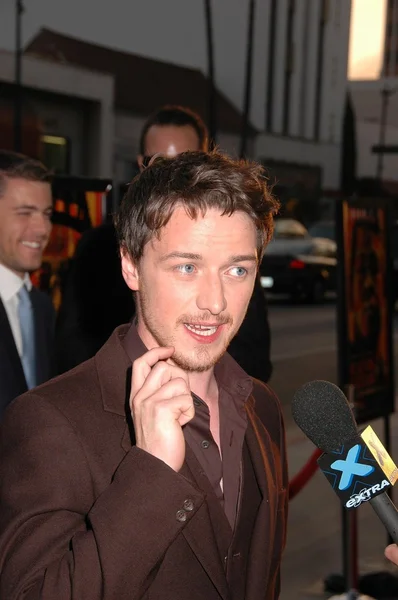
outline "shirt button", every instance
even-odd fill
[[[210,442],[207,440],[203,440],[201,444],[203,449],[208,449],[210,445]]]
[[[193,401],[195,406],[198,407],[199,407],[201,403],[200,402],[199,400],[195,399]]]
[[[176,517],[177,521],[181,522],[185,522],[187,518],[187,514],[186,514],[185,510],[178,510],[176,514]]]
[[[190,499],[186,499],[184,502],[183,506],[185,510],[189,512],[193,511],[194,507],[194,502]]]

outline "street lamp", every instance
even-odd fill
[[[214,70],[214,44],[212,11],[211,0],[204,0],[205,15],[206,33],[207,58],[208,66],[208,79],[207,116],[209,132],[209,141],[211,148],[216,142],[217,125],[216,106],[215,77]]]
[[[384,164],[385,144],[386,130],[389,99],[397,90],[396,88],[392,88],[385,83],[381,91],[381,98],[382,102],[381,107],[380,128],[379,137],[377,167],[376,176],[379,182],[382,182],[382,177]]]
[[[256,4],[255,0],[250,0],[249,4],[248,27],[246,53],[245,83],[244,86],[244,100],[242,120],[242,126],[240,148],[240,157],[245,158],[249,136],[250,124],[250,115],[252,92],[253,60],[254,32],[255,22],[255,16]]]
[[[15,84],[14,107],[14,147],[15,151],[20,152],[22,149],[22,40],[22,15],[24,11],[23,0],[16,0],[16,36],[15,40],[16,44],[15,49]]]

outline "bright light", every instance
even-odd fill
[[[350,38],[350,46],[348,72],[348,79],[379,79],[381,72],[383,59],[387,0],[352,0]]]
[[[63,137],[56,136],[50,135],[42,135],[40,140],[44,143],[49,144],[59,145],[63,146],[67,145],[67,140]]]

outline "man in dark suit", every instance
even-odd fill
[[[79,242],[68,279],[65,293],[57,321],[57,364],[62,373],[94,355],[108,338],[116,325],[124,323],[134,316],[133,299],[120,274],[120,260],[116,249],[117,245],[113,224],[109,223],[85,233]],[[140,139],[140,152],[136,160],[141,171],[147,166],[153,156],[160,155],[171,157],[185,151],[209,150],[208,130],[199,115],[185,107],[171,105],[162,107],[149,117],[143,127]],[[266,298],[258,277],[257,277],[245,320],[238,334],[230,343],[229,352],[248,374],[265,382],[269,381],[272,371],[270,352],[270,331]],[[93,260],[94,254],[98,254],[98,260]]]
[[[131,183],[115,222],[121,250],[123,275],[136,300],[137,321],[118,328],[94,358],[16,400],[8,410],[0,430],[0,597],[10,600],[150,600],[277,600],[281,557],[285,541],[288,479],[281,407],[273,392],[264,384],[249,377],[225,351],[242,322],[252,293],[258,263],[271,236],[276,203],[266,186],[260,165],[236,162],[217,153],[189,152],[172,159],[158,159]]]
[[[0,151],[0,421],[5,408],[13,399],[27,390],[47,380],[51,374],[53,328],[54,324],[54,311],[49,297],[32,286],[29,274],[39,268],[41,264],[43,251],[48,241],[51,229],[52,199],[50,174],[40,162],[18,154],[6,151]]]

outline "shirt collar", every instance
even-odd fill
[[[227,391],[233,396],[239,395],[243,401],[246,401],[252,392],[253,388],[253,380],[240,366],[229,353],[225,353],[215,366],[214,371],[219,388],[222,388]]]
[[[32,288],[32,283],[28,273],[25,274],[23,279],[11,270],[0,263],[0,296],[4,302],[7,302],[19,292],[23,285],[27,285],[26,286],[29,292]]]

